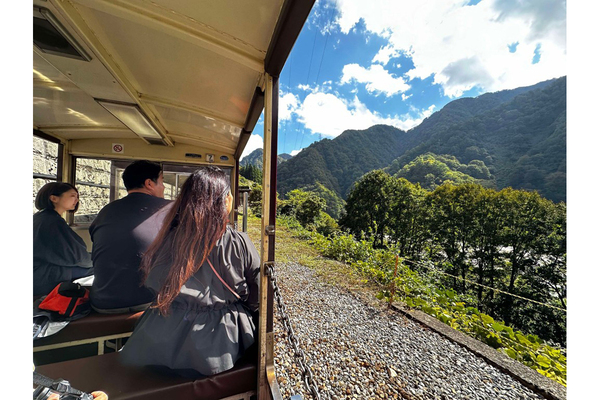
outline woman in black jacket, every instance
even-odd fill
[[[38,193],[35,200],[35,207],[40,211],[33,215],[33,257],[34,297],[48,294],[55,286],[64,281],[70,281],[93,273],[91,256],[82,238],[73,231],[62,217],[65,212],[74,212],[78,209],[79,197],[77,189],[71,184],[63,182],[52,182],[43,186]]]
[[[245,353],[249,353],[255,340],[259,292],[260,257],[248,235],[226,226],[233,202],[227,175],[216,167],[205,167],[194,172],[185,182],[179,196],[168,213],[161,231],[142,259],[141,270],[147,286],[156,294],[156,300],[142,317],[121,353],[122,359],[126,364],[165,367],[184,376],[212,375],[230,369]]]

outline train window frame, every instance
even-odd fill
[[[57,145],[56,154],[51,155],[56,158],[56,164],[55,173],[32,172],[33,184],[33,200],[32,202],[34,213],[37,212],[35,205],[35,198],[41,186],[36,188],[35,180],[39,179],[47,182],[43,183],[53,182],[59,182],[63,180],[62,171],[64,146],[60,140],[35,129],[34,128],[33,135],[44,142],[52,143]]]
[[[73,169],[75,177],[75,184],[78,189],[83,185],[100,187],[104,189],[109,189],[108,201],[97,210],[98,212],[104,207],[110,203],[126,196],[126,190],[123,185],[122,178],[122,173],[127,166],[139,159],[117,159],[106,157],[82,156],[73,156]],[[210,165],[205,163],[191,164],[187,163],[163,162],[152,160],[161,165],[163,175],[166,179],[166,185],[165,198],[168,200],[175,200],[179,193],[182,185],[186,178],[199,168],[205,166]],[[110,162],[110,170],[106,172],[110,174],[109,185],[93,182],[83,181],[77,178],[77,174],[80,170],[81,160],[89,160],[106,161]],[[80,215],[75,215],[71,224],[72,227],[82,228],[89,227],[97,215],[97,213],[88,215],[85,219],[75,217],[83,217]],[[219,166],[227,175],[231,183],[235,174],[233,166],[223,166]],[[168,183],[169,179],[166,176],[172,176],[173,183]],[[168,195],[167,194],[167,189],[171,189]]]

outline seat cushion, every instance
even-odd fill
[[[69,322],[67,326],[55,334],[47,337],[38,339],[33,341],[34,347],[74,341],[112,335],[130,332],[132,332],[136,324],[143,312],[124,314],[101,314],[93,312],[87,316],[77,320]]]

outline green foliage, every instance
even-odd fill
[[[240,167],[244,167],[249,165],[253,165],[262,171],[263,165],[263,148],[257,148],[249,154],[243,158],[240,162]],[[285,161],[286,161],[292,158],[292,156],[286,153],[282,153],[277,156],[277,163],[278,165]]]
[[[320,197],[315,193],[297,189],[291,191],[286,194],[287,200],[278,201],[278,207],[280,215],[285,215],[292,216],[298,220],[303,227],[313,226],[318,218],[324,210],[326,205],[325,200]]]
[[[376,246],[382,247],[384,244],[384,238],[389,233],[391,204],[390,200],[393,178],[381,170],[376,170],[368,173],[355,183],[349,194],[346,204],[345,215],[340,219],[340,224],[346,228],[358,238],[364,233],[373,238]]]
[[[240,175],[239,180],[239,186],[247,186],[251,188],[252,186],[256,184],[256,182],[250,180],[245,177]]]
[[[262,185],[256,183],[251,189],[248,195],[248,203],[249,207],[254,215],[258,217],[262,217]]]
[[[335,219],[325,212],[321,211],[315,222],[315,231],[327,237],[331,236],[335,233],[339,231],[339,227]]]
[[[310,242],[324,255],[348,263],[367,278],[385,287],[379,298],[390,299],[392,285],[396,288],[393,300],[400,299],[410,307],[419,309],[453,328],[461,331],[477,339],[546,376],[566,386],[566,357],[561,349],[553,347],[535,335],[522,333],[484,313],[473,306],[476,300],[467,295],[461,295],[452,289],[448,289],[435,283],[427,277],[411,269],[403,262],[399,263],[396,277],[394,277],[395,254],[385,249],[374,249],[371,242],[363,239],[358,241],[348,234],[338,234],[328,238],[313,231],[310,235]]]
[[[483,161],[479,160],[472,160],[468,165],[462,164],[454,156],[446,155],[438,155],[431,153],[427,153],[419,156],[399,170],[394,176],[406,178],[409,182],[419,183],[421,187],[428,190],[432,190],[446,182],[450,182],[455,184],[470,183],[478,183],[486,186],[493,187],[494,182],[489,170]]]
[[[426,238],[423,229],[423,223],[426,211],[422,206],[426,193],[418,184],[414,185],[403,178],[395,178],[381,170],[375,170],[364,175],[353,187],[349,194],[346,204],[344,216],[340,220],[340,225],[359,238],[363,235],[373,238],[376,247],[382,247],[386,244],[397,248],[402,255],[417,254],[421,249]]]
[[[262,182],[263,176],[262,169],[252,164],[247,164],[249,165],[241,166],[240,169],[240,175],[246,178],[251,181],[259,183]]]
[[[402,178],[396,179],[379,170],[367,174],[353,187],[346,204],[346,214],[340,221],[342,228],[347,229],[358,240],[365,239],[378,248],[388,248],[405,258],[415,260],[430,259],[437,268],[448,275],[440,275],[435,278],[442,284],[463,294],[473,296],[476,305],[482,312],[501,319],[520,329],[536,332],[544,338],[564,345],[566,341],[566,314],[560,310],[566,308],[566,209],[564,203],[555,204],[536,193],[508,188],[498,192],[473,183],[457,185],[445,183],[430,193]],[[550,305],[548,307],[505,295],[488,288],[493,288]]]
[[[403,178],[392,178],[390,185],[391,189],[389,200],[391,206],[390,213],[391,225],[389,235],[390,244],[400,255],[410,257],[416,256],[421,253],[425,244],[428,239],[428,233],[426,227],[426,222],[429,215],[429,211],[425,204],[427,193],[419,184],[414,184]]]
[[[398,149],[404,148],[407,138],[407,133],[391,126],[376,125],[364,130],[348,130],[332,140],[326,139],[313,143],[291,159],[278,167],[278,190],[283,193],[299,188],[306,188],[319,182],[341,198],[345,198],[348,190],[356,180],[369,171],[387,166],[398,156]]]
[[[325,212],[338,221],[344,209],[345,203],[338,194],[331,190],[327,188],[322,184],[319,181],[314,184],[310,185],[300,188],[305,191],[312,192],[316,193],[317,195],[325,200],[326,204]]]
[[[412,136],[406,146],[407,150],[390,164],[385,170],[394,176],[407,164],[426,153],[453,155],[462,163],[470,164],[473,160],[483,162],[494,176],[497,188],[513,187],[517,189],[536,190],[544,197],[557,202],[566,201],[566,76],[547,82],[543,82],[532,87],[486,94],[473,99],[463,98],[450,103],[408,133]],[[476,177],[469,172],[477,173],[478,166],[474,165],[470,172],[460,171]]]

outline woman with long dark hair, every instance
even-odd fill
[[[70,281],[93,273],[91,256],[83,239],[73,231],[62,217],[65,212],[74,213],[79,207],[79,195],[75,186],[64,182],[52,182],[44,185],[36,195],[35,206],[39,211],[33,215],[33,258],[34,296],[46,295],[60,283],[64,281]]]
[[[156,299],[142,317],[121,353],[124,364],[162,366],[186,376],[211,375],[230,369],[254,342],[256,329],[253,313],[258,310],[260,257],[248,236],[227,226],[228,216],[232,208],[233,200],[227,175],[217,167],[203,167],[189,176],[167,215],[163,226],[157,237],[143,257],[141,267],[146,286],[156,293]]]

